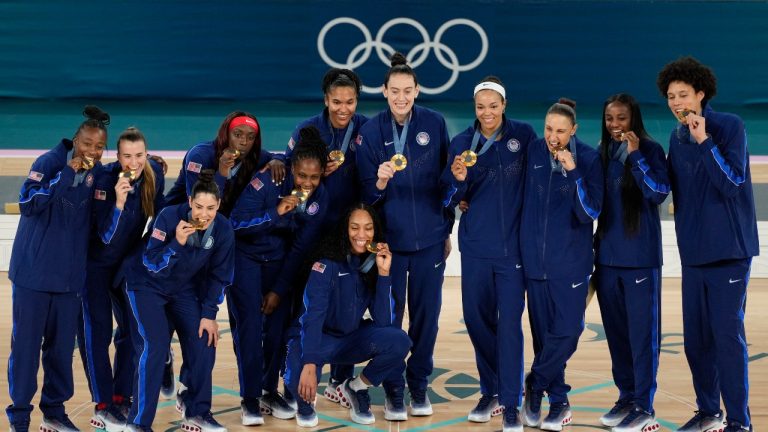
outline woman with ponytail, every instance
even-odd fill
[[[410,394],[410,413],[415,416],[429,416],[433,411],[427,394],[429,378],[433,369],[433,355],[442,300],[441,293],[446,258],[451,249],[449,237],[454,216],[453,212],[443,207],[443,201],[451,186],[440,181],[441,175],[448,163],[448,149],[450,142],[444,118],[440,113],[414,104],[420,90],[416,75],[402,54],[396,53],[391,56],[391,65],[384,78],[383,92],[389,107],[375,116],[361,128],[362,140],[357,152],[357,160],[365,203],[379,207],[386,224],[386,237],[393,253],[392,266],[393,289],[397,324],[401,325],[406,305],[406,291],[410,321],[408,333],[414,343],[406,371],[407,382]],[[386,392],[385,419],[401,421],[408,418],[404,403],[404,378],[396,380],[383,383]]]
[[[594,281],[611,357],[614,382],[619,390],[619,397],[613,408],[601,417],[601,423],[617,432],[639,432],[655,424],[653,403],[660,352],[660,290],[662,257],[659,206],[667,197],[670,190],[664,150],[645,130],[639,106],[633,97],[627,94],[615,94],[604,102],[601,140],[599,150],[605,174],[605,195],[594,244],[596,253]]]
[[[218,210],[221,204],[221,195],[212,170],[204,170],[193,187],[187,203],[166,207],[158,213],[151,227],[147,244],[140,252],[130,258],[126,276],[125,287],[131,312],[131,332],[136,354],[136,369],[133,385],[133,403],[127,418],[130,430],[150,430],[155,416],[163,371],[170,341],[168,326],[170,320],[177,332],[188,372],[186,379],[187,389],[184,393],[182,428],[189,431],[212,432],[227,431],[211,415],[212,371],[215,358],[215,348],[219,337],[216,315],[225,290],[231,283],[234,270],[234,237],[230,223]],[[196,287],[204,287],[203,293],[198,293]],[[200,276],[203,280],[192,280]]]
[[[117,141],[117,162],[106,165],[95,178],[93,210],[94,228],[91,232],[89,248],[82,319],[78,334],[78,342],[93,401],[97,404],[90,425],[108,432],[117,432],[123,428],[132,393],[134,366],[129,324],[130,311],[119,273],[122,261],[141,243],[141,237],[148,220],[156,215],[163,203],[164,180],[162,166],[147,158],[147,147],[145,137],[139,129],[131,127],[123,131]],[[113,333],[113,313],[117,328],[114,335],[115,352],[114,370],[110,361],[109,348]]]
[[[271,172],[256,173],[240,197],[230,217],[236,236],[235,282],[227,294],[228,308],[236,324],[233,336],[238,364],[243,425],[263,424],[260,411],[282,419],[292,419],[296,412],[296,405],[289,404],[278,391],[279,372],[285,363],[285,344],[284,333],[289,321],[292,302],[291,297],[297,283],[297,275],[306,255],[322,232],[322,224],[329,205],[328,194],[321,181],[328,161],[327,144],[321,139],[320,132],[313,126],[301,129],[298,142],[292,152],[290,169],[285,181],[279,186],[271,182]],[[262,340],[262,313],[265,317]]]
[[[549,108],[545,118],[544,137],[532,143],[528,151],[520,243],[527,290],[528,309],[535,355],[530,372],[526,378],[522,418],[526,426],[558,431],[573,420],[568,397],[570,387],[565,382],[565,364],[576,350],[578,339],[583,330],[588,285],[594,262],[592,248],[593,225],[600,213],[603,196],[603,172],[599,153],[576,137],[577,128],[575,102],[568,99],[561,99]],[[545,390],[548,394],[550,407],[548,415],[542,419],[541,403]]]
[[[19,201],[21,216],[11,255],[9,278],[12,282],[13,316],[11,349],[8,364],[9,393],[12,403],[6,410],[12,430],[26,432],[29,428],[32,399],[37,389],[37,374],[42,350],[44,378],[40,404],[43,420],[40,429],[47,431],[72,432],[78,430],[65,413],[64,403],[73,396],[72,354],[81,304],[80,295],[84,285],[88,243],[91,230],[91,206],[94,193],[94,174],[102,167],[99,162],[106,144],[109,114],[94,106],[86,106],[83,114],[87,119],[80,124],[72,140],[64,139],[56,146],[36,159],[20,191]]]

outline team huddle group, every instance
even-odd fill
[[[575,103],[563,98],[546,111],[542,139],[529,124],[506,117],[506,90],[498,77],[486,77],[474,89],[475,123],[450,140],[442,114],[414,104],[419,92],[417,76],[401,54],[394,53],[382,87],[388,107],[371,118],[355,113],[362,82],[350,69],[330,69],[323,79],[324,111],[298,124],[283,155],[263,151],[259,121],[247,112],[233,112],[224,119],[214,140],[197,144],[186,153],[176,184],[164,195],[164,160],[148,156],[148,144],[139,129],[128,128],[116,139],[117,162],[101,165],[110,115],[91,105],[72,140],[65,139],[35,161],[20,191],[21,218],[11,258],[13,325],[8,375],[11,404],[6,410],[13,432],[28,431],[41,350],[45,377],[41,391],[42,432],[76,432],[63,404],[73,396],[72,349],[76,336],[95,408],[90,425],[108,431],[151,431],[160,394],[175,399],[185,432],[226,432],[211,414],[212,374],[219,331],[215,315],[226,297],[238,369],[242,425],[263,425],[266,414],[308,427],[317,426],[316,398],[324,364],[332,368],[323,396],[348,408],[353,422],[374,423],[368,388],[382,385],[385,391],[384,418],[393,422],[433,413],[427,389],[438,327],[445,260],[451,250],[449,235],[458,213],[463,315],[476,357],[482,395],[467,420],[484,423],[501,414],[504,432],[522,432],[524,425],[557,432],[573,421],[564,370],[583,330],[589,285],[596,288],[619,399],[599,420],[615,432],[651,432],[659,428],[653,406],[659,362],[661,238],[659,205],[673,192],[677,238],[682,265],[684,339],[699,410],[678,432],[751,431],[744,312],[751,260],[759,251],[745,127],[738,116],[714,111],[709,102],[716,92],[716,78],[708,67],[687,56],[667,64],[657,77],[658,88],[678,122],[669,139],[669,155],[645,130],[638,103],[628,94],[613,95],[604,102],[601,140],[596,149],[578,139]],[[527,304],[535,356],[529,371],[525,372],[522,315]],[[176,388],[170,341],[176,332],[184,361]],[[401,329],[406,305],[409,319],[407,334]],[[542,413],[543,396],[548,396],[548,412]],[[368,362],[355,377],[354,366]],[[108,353],[114,341],[114,364]]]

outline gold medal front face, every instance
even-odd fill
[[[675,112],[675,114],[680,122],[685,122],[686,117],[690,114],[693,113],[695,114],[695,112],[690,110],[685,110],[684,108],[684,110],[677,112]]]
[[[120,178],[127,178],[131,181],[134,181],[137,177],[137,171],[135,170],[125,170],[127,171],[122,171],[119,175]]]
[[[308,197],[306,193],[300,189],[296,189],[292,190],[291,195],[296,196],[299,200],[299,201],[303,203],[303,202],[307,201]]]
[[[82,159],[82,168],[89,170],[93,168],[95,164],[95,163],[94,159],[86,156],[85,155]]]
[[[330,152],[329,157],[332,160],[336,162],[339,166],[343,164],[345,160],[345,156],[344,153],[339,150],[334,150]]]
[[[407,165],[407,160],[405,156],[401,154],[396,154],[391,158],[391,162],[393,163],[395,171],[400,171],[405,169]]]
[[[465,150],[465,151],[461,153],[462,162],[466,167],[470,167],[476,164],[477,162],[477,154],[471,150]]]
[[[199,219],[193,219],[189,222],[193,227],[194,229],[198,230],[202,230],[204,229],[207,222],[207,220]]]
[[[231,154],[233,155],[234,159],[238,159],[241,155],[241,152],[237,149],[232,148],[228,148],[227,151]]]
[[[369,252],[373,253],[377,253],[378,249],[377,248],[377,242],[369,242],[366,244],[366,248]]]

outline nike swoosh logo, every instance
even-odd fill
[[[572,288],[576,288],[583,284],[583,282],[576,284],[572,283]]]
[[[743,279],[739,279],[733,280],[734,279],[729,279],[729,283],[731,284],[736,283],[741,281]]]
[[[545,165],[534,165],[534,169],[538,169],[543,167]]]
[[[520,264],[516,264],[515,267],[516,269],[520,269],[522,266]]]
[[[349,275],[349,273],[340,273],[342,272],[338,273],[338,275],[339,277]]]
[[[434,267],[434,268],[438,268],[443,262],[439,262],[435,264]]]
[[[392,145],[394,141],[385,141],[384,144],[386,146]]]
[[[639,284],[648,279],[648,277],[647,277],[640,279],[636,279],[635,282],[637,284]]]

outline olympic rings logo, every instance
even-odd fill
[[[395,52],[394,48],[383,41],[385,35],[390,28],[398,24],[409,25],[416,29],[424,41],[416,45],[407,53],[406,57],[411,67],[415,69],[425,62],[431,51],[434,50],[437,60],[452,73],[447,82],[440,86],[432,88],[420,86],[420,91],[426,94],[440,94],[451,88],[455,84],[460,72],[472,70],[482,63],[486,57],[488,50],[488,38],[483,28],[472,20],[461,18],[449,20],[439,27],[432,41],[424,25],[413,19],[402,17],[388,20],[379,30],[374,40],[367,26],[360,21],[350,17],[340,17],[332,20],[324,25],[318,35],[317,44],[318,51],[322,59],[331,67],[354,69],[364,64],[370,57],[374,48],[379,58],[386,66],[390,65],[389,57]],[[481,41],[481,51],[471,63],[461,65],[455,52],[440,41],[447,30],[460,25],[464,25],[476,31]],[[349,24],[359,29],[365,40],[352,49],[348,55],[345,63],[336,62],[327,53],[325,49],[325,39],[328,32],[334,27],[343,24]],[[372,87],[363,85],[362,90],[366,93],[378,94],[381,90],[380,86]]]

